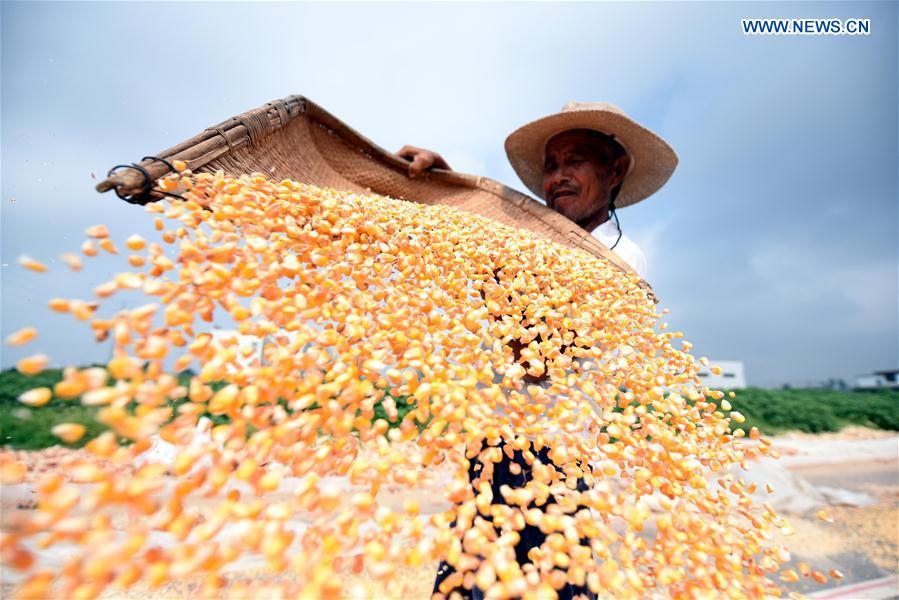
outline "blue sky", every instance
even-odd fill
[[[152,230],[143,211],[92,189],[108,168],[168,148],[208,126],[266,102],[295,93],[309,97],[383,147],[394,150],[407,143],[439,150],[456,170],[481,174],[523,190],[503,152],[503,140],[519,125],[558,110],[566,101],[610,100],[671,143],[681,162],[670,182],[652,198],[620,212],[622,227],[648,254],[649,279],[670,314],[669,323],[694,343],[694,354],[745,362],[748,381],[758,385],[801,384],[899,366],[897,147],[897,3],[621,3],[523,4],[79,3],[3,2],[0,6],[2,25],[2,281],[2,336],[29,324],[41,330],[38,346],[62,366],[106,359],[108,347],[92,343],[87,326],[50,313],[44,306],[49,296],[85,297],[122,263],[98,258],[82,274],[70,274],[56,259],[61,252],[77,250],[87,226],[105,222],[118,239]],[[738,23],[745,17],[870,17],[870,36],[743,36]],[[52,275],[27,273],[15,263],[22,252],[51,263]],[[12,365],[25,351],[3,347],[2,366]]]

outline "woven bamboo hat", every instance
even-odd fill
[[[614,136],[630,157],[631,163],[615,202],[616,206],[620,208],[643,200],[661,188],[671,176],[678,162],[677,154],[661,137],[632,120],[616,105],[605,102],[569,102],[559,112],[528,123],[509,135],[505,142],[506,153],[515,171],[528,188],[538,197],[543,198],[543,176],[544,154],[547,142],[558,133],[574,129],[590,129]]]

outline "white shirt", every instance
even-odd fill
[[[641,279],[645,279],[647,271],[647,260],[642,250],[627,236],[622,234],[620,240],[612,251],[634,269]],[[611,249],[615,244],[619,234],[619,230],[614,220],[610,218],[591,232],[594,237],[606,246]]]

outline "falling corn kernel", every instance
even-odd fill
[[[83,262],[81,258],[76,254],[72,253],[64,253],[60,257],[72,271],[80,271],[83,267]]]
[[[785,582],[790,583],[795,583],[799,581],[799,576],[794,570],[790,569],[786,570],[781,574],[780,579]]]
[[[56,299],[52,299],[47,303],[50,309],[56,312],[68,312],[70,307],[70,302],[67,300],[59,298],[54,298]]]
[[[829,523],[833,523],[834,521],[833,517],[824,509],[820,509],[816,515],[819,520]]]
[[[91,226],[85,230],[85,233],[88,237],[100,239],[109,237],[109,231],[105,225],[100,224],[100,225]]]
[[[34,259],[27,255],[23,255],[19,257],[18,261],[20,265],[30,270],[41,273],[45,272],[49,269],[46,265]]]
[[[7,485],[17,484],[24,481],[27,471],[26,466],[20,463],[3,461],[5,462],[0,463],[0,483]]]
[[[16,365],[17,370],[24,374],[31,375],[35,375],[43,371],[49,363],[49,357],[42,354],[36,354],[31,356],[20,359]]]
[[[130,250],[137,251],[142,250],[146,246],[146,242],[142,236],[135,234],[125,240],[125,244]]]
[[[29,390],[19,395],[18,400],[26,405],[36,407],[46,405],[52,398],[52,391],[46,387],[41,387]]]
[[[6,344],[12,346],[20,346],[32,341],[36,338],[38,333],[36,328],[32,327],[25,327],[7,336],[6,340]]]
[[[69,423],[63,423],[54,426],[51,430],[51,433],[66,443],[75,443],[83,437],[86,431],[85,426],[81,424]]]
[[[110,238],[104,238],[100,240],[99,245],[102,249],[111,254],[118,254],[118,250],[117,248]]]
[[[98,252],[96,245],[91,240],[87,240],[82,243],[81,248],[82,253],[90,257],[97,256]]]

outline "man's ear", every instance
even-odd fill
[[[620,184],[623,180],[628,171],[631,160],[628,155],[624,155],[617,158],[613,164],[611,175],[611,187],[613,188]]]

